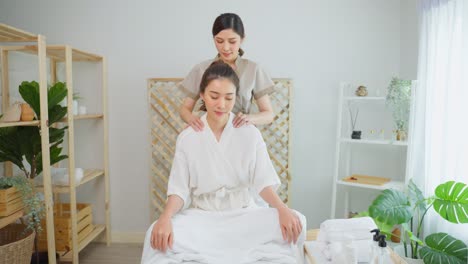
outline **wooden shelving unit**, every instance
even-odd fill
[[[67,106],[73,106],[74,83],[73,78],[73,62],[100,63],[102,82],[98,85],[102,88],[95,91],[101,92],[102,100],[101,105],[102,113],[81,115],[73,115],[73,107],[68,107],[68,112],[66,117],[59,121],[68,127],[68,161],[69,184],[65,186],[52,185],[50,176],[49,155],[48,151],[43,165],[44,171],[44,181],[42,185],[38,186],[38,190],[43,190],[46,196],[46,206],[48,210],[47,234],[48,242],[49,258],[55,259],[54,227],[52,222],[49,226],[49,217],[53,222],[52,199],[52,192],[57,194],[64,193],[69,194],[71,212],[72,250],[68,252],[59,252],[63,260],[79,263],[78,253],[87,245],[102,233],[106,231],[106,243],[110,245],[110,208],[108,156],[108,131],[107,108],[107,64],[105,58],[101,56],[73,48],[68,45],[42,45],[27,45],[1,46],[2,59],[8,60],[8,52],[21,52],[31,54],[40,54],[43,61],[41,85],[41,96],[44,91],[47,97],[46,58],[50,60],[50,83],[55,83],[57,79],[57,63],[65,63],[65,81],[68,89]],[[103,163],[101,168],[93,169],[85,169],[83,179],[76,185],[75,180],[75,150],[80,147],[75,145],[75,137],[79,137],[75,130],[75,126],[79,120],[94,120],[102,123],[103,131],[102,137],[103,143]],[[77,188],[88,182],[100,179],[101,177],[104,181],[105,196],[104,200],[105,212],[105,224],[94,225],[93,231],[80,242],[78,240],[77,213]],[[44,109],[41,103],[41,123],[29,122],[20,125],[35,125],[46,126],[47,108],[47,98],[45,98]],[[2,79],[2,87],[8,87],[8,74],[3,74]],[[2,61],[2,67],[8,70],[8,64]],[[48,129],[47,136],[43,133],[42,138],[46,138],[48,147]],[[0,32],[6,31],[2,29],[4,25],[0,25]],[[54,260],[48,263],[55,263]],[[0,37],[0,41],[4,38]]]
[[[40,111],[41,109],[40,121],[27,122],[7,123],[0,124],[3,127],[9,127],[17,125],[38,125],[42,128],[46,128],[48,120],[47,91],[47,87],[46,38],[41,35],[34,34],[0,23],[0,44],[25,43],[31,43],[37,48],[33,54],[37,56],[38,61],[40,104]],[[48,236],[50,239],[48,243],[49,253],[49,264],[55,264],[55,243],[53,216],[50,168],[49,135],[49,129],[41,129],[41,141],[43,169],[43,178],[45,205],[46,225],[48,229]],[[2,71],[2,111],[5,112],[10,105],[9,76],[8,50],[0,46],[0,59]],[[2,225],[5,225],[16,220],[21,217],[22,213],[17,213],[1,219]],[[5,176],[12,176],[13,171],[11,163],[5,163]]]

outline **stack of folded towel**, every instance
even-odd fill
[[[369,232],[377,227],[371,217],[363,217],[361,218],[341,219],[325,220],[320,226],[320,231],[317,238],[318,246],[323,256],[327,259],[329,263],[338,263],[342,264],[362,262],[369,262],[371,253],[372,243],[372,233]]]

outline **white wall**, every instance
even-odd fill
[[[400,46],[401,50],[400,55],[400,77],[405,79],[412,80],[416,80],[417,78],[418,47],[419,43],[419,37],[418,32],[419,24],[417,7],[418,5],[418,0],[402,0],[400,10],[401,18],[400,23]]]
[[[149,205],[148,182],[149,166],[146,97],[146,79],[153,77],[183,77],[196,62],[215,56],[215,50],[210,33],[213,19],[222,12],[236,12],[243,18],[246,28],[245,57],[259,62],[275,77],[289,77],[294,79],[294,97],[292,157],[293,182],[292,187],[292,205],[307,216],[310,227],[316,227],[330,215],[330,206],[334,156],[337,94],[338,83],[343,80],[366,84],[370,87],[386,86],[391,77],[402,72],[403,48],[412,45],[410,38],[404,43],[400,35],[403,28],[400,24],[402,14],[410,16],[400,1],[374,0],[304,0],[298,1],[260,0],[218,1],[214,0],[196,1],[71,1],[46,0],[40,1],[17,0],[0,2],[0,21],[28,31],[46,35],[49,44],[70,44],[77,48],[104,55],[108,58],[110,137],[110,161],[112,226],[114,232],[144,232],[149,224]],[[409,67],[405,72],[412,72],[414,68]]]

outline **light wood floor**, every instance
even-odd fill
[[[130,244],[112,243],[108,248],[105,243],[92,243],[82,250],[79,255],[79,263],[82,264],[140,264],[143,245],[139,244]],[[61,264],[67,264],[71,262],[61,262]]]

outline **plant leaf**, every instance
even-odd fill
[[[57,122],[64,117],[67,113],[67,107],[63,107],[59,105],[55,105],[49,109],[49,126]]]
[[[19,91],[22,97],[25,101],[25,102],[29,104],[36,114],[39,120],[40,118],[40,105],[39,88],[39,84],[35,81],[30,82],[24,81],[23,81],[19,87]]]
[[[408,184],[408,194],[410,201],[413,207],[414,208],[422,212],[426,210],[426,204],[425,199],[422,193],[422,192],[412,180],[410,180]]]
[[[435,233],[426,237],[425,241],[427,246],[423,246],[420,250],[420,256],[426,264],[446,263],[461,264],[466,264],[468,261],[468,249],[466,244],[459,240],[445,233]]]
[[[371,217],[379,221],[389,225],[396,225],[408,222],[412,218],[412,213],[411,206],[408,199],[405,194],[400,191],[392,189],[387,189],[382,192],[373,202],[369,208],[369,213]]]
[[[59,104],[67,95],[67,89],[65,83],[61,82],[56,83],[48,89],[48,106],[49,110],[53,107]]]
[[[21,169],[24,169],[23,160],[23,153],[21,147],[21,139],[19,136],[17,127],[13,127],[11,128],[0,128],[0,161],[2,162],[6,161],[10,161],[16,165]]]
[[[448,182],[441,184],[436,188],[435,193],[434,206],[434,210],[445,219],[453,223],[468,223],[468,186],[464,183],[460,182],[448,181]]]

